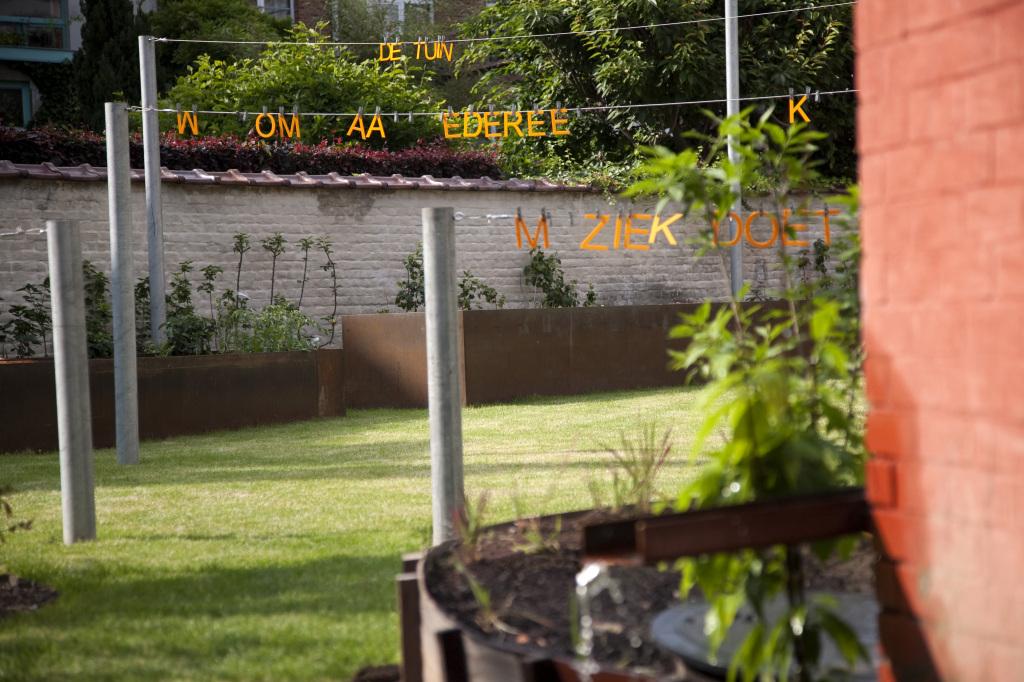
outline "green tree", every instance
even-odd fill
[[[560,101],[572,107],[656,103],[669,101],[719,99],[725,96],[724,21],[710,21],[678,26],[542,38],[473,43],[465,48],[459,61],[459,74],[467,74],[483,65],[491,65],[473,89],[478,104],[551,106]],[[742,19],[740,23],[740,93],[751,96],[785,94],[791,88],[802,93],[807,86],[823,91],[852,88],[853,59],[851,10],[849,6]],[[515,35],[588,30],[720,18],[723,4],[716,0],[516,0],[494,4],[461,26],[463,36]],[[597,157],[617,161],[630,157],[638,144],[660,144],[675,150],[684,149],[687,131],[713,132],[708,120],[696,106],[612,110],[585,114],[571,121],[572,135],[554,140],[505,139],[502,150],[513,164],[535,168],[537,149],[580,163]],[[854,97],[838,95],[807,104],[813,127],[830,134],[822,149],[825,175],[844,177],[854,176]],[[800,4],[811,5],[812,0],[763,0],[740,3],[740,14],[788,9]],[[718,115],[725,112],[724,104],[711,107]],[[779,122],[788,111],[781,109],[774,118]]]
[[[776,244],[782,268],[784,310],[766,311],[757,306],[740,306],[738,296],[716,310],[707,302],[671,330],[670,337],[688,341],[685,351],[671,351],[674,367],[700,377],[708,385],[701,404],[702,422],[693,445],[693,454],[708,457],[697,476],[680,491],[676,507],[701,509],[826,491],[863,484],[865,456],[863,418],[857,406],[861,393],[861,351],[856,281],[858,252],[855,244],[844,252],[836,276],[797,283],[794,262],[781,238]],[[721,645],[741,606],[748,603],[756,619],[729,666],[729,680],[787,680],[814,682],[835,679],[834,671],[820,669],[821,640],[830,637],[850,666],[868,655],[855,635],[826,599],[810,598],[806,592],[803,555],[798,547],[771,547],[681,560],[682,595],[698,585],[711,604],[704,627],[714,650]],[[706,223],[697,240],[701,253],[715,253],[725,277],[727,254],[714,238],[714,224],[724,221],[737,197],[732,186],[748,184],[754,176],[769,179],[774,214],[781,215],[794,198],[789,191],[814,179],[815,157],[824,134],[798,124],[786,128],[769,122],[770,112],[750,122],[751,109],[716,123],[716,134],[703,138],[707,158],[719,155],[732,137],[738,157],[713,167],[693,149],[676,154],[665,148],[656,149],[629,194],[661,197],[658,210],[672,200]],[[853,546],[848,538],[815,543],[814,550],[823,560],[835,552],[842,556]],[[778,595],[785,595],[785,615],[774,620],[763,607]],[[856,192],[843,201],[855,214]],[[712,437],[723,432],[724,444]]]
[[[161,0],[158,9],[149,16],[152,34],[159,37],[240,41],[280,40],[286,34],[288,22],[276,19],[261,11],[249,0]],[[179,76],[186,74],[189,66],[203,54],[209,55],[211,59],[232,62],[245,57],[256,57],[260,51],[260,46],[201,43],[167,43],[157,45],[157,57],[159,68],[159,82],[170,88]]]
[[[325,46],[270,45],[255,58],[229,63],[201,55],[189,74],[180,78],[168,94],[168,102],[207,109],[260,111],[265,105],[272,113],[283,107],[289,112],[296,105],[301,111],[324,112],[354,112],[361,108],[365,110],[367,127],[376,106],[385,112],[407,112],[439,109],[440,103],[433,102],[428,89],[428,77],[417,67],[399,61],[382,69],[374,59],[359,61],[349,52]],[[374,135],[365,142],[378,146],[408,146],[420,139],[440,135],[439,122],[431,117],[417,117],[411,123],[403,119],[399,124],[385,125],[387,139]],[[345,135],[352,119],[303,117],[301,121],[301,138],[304,142],[334,139]],[[252,127],[252,119],[241,121],[233,116],[202,117],[204,133],[246,135]],[[298,24],[289,30],[287,41],[320,44],[328,41],[322,33],[327,24],[311,28]]]
[[[138,35],[146,30],[145,17],[136,14],[131,0],[82,0],[82,15],[85,20],[82,30],[82,46],[75,56],[73,64],[77,94],[82,118],[89,127],[98,131],[104,128],[104,102],[120,99],[136,102],[140,99]]]

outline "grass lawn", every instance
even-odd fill
[[[57,587],[61,598],[36,613],[0,619],[0,680],[62,680],[66,679],[347,680],[363,665],[397,662],[398,636],[393,579],[402,553],[422,548],[430,538],[430,476],[427,415],[425,410],[360,410],[341,418],[144,443],[141,466],[118,467],[113,449],[95,453],[98,540],[66,548],[61,541],[58,461],[56,455],[0,455],[0,480],[16,487],[12,500],[17,517],[34,519],[32,531],[12,535],[0,549],[0,562],[15,573]],[[620,431],[636,434],[646,420],[673,427],[677,453],[661,480],[663,490],[674,490],[689,474],[687,455],[697,419],[694,390],[674,389],[554,399],[467,409],[464,413],[466,495],[492,491],[488,514],[495,523],[513,517],[514,499],[534,513],[545,513],[592,506],[587,481],[602,475],[601,445],[617,443]]]

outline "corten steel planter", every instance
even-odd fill
[[[508,401],[533,396],[574,395],[600,391],[623,390],[682,385],[684,375],[669,370],[667,349],[681,347],[681,342],[667,340],[670,328],[679,322],[679,313],[692,312],[697,305],[664,305],[548,309],[475,310],[459,312],[459,336],[465,404],[476,405]],[[344,316],[342,322],[347,362],[346,395],[350,407],[427,407],[425,326],[422,312]]]
[[[344,385],[344,351],[335,349],[301,352],[160,357],[138,357],[138,376],[140,437],[146,439],[170,437],[345,414]],[[54,450],[57,446],[54,367],[52,360],[37,359],[0,362],[0,413],[4,419],[0,431],[0,452]],[[114,446],[114,406],[113,359],[93,359],[89,364],[94,447]]]
[[[541,309],[474,310],[459,312],[459,342],[464,404],[477,405],[504,402],[535,396],[577,395],[595,392],[682,386],[686,381],[683,373],[669,369],[669,349],[685,349],[685,341],[668,339],[670,329],[680,322],[680,314],[696,311],[697,304]],[[426,341],[423,312],[342,316],[346,357],[346,400],[349,407],[427,407]],[[780,307],[776,301],[758,306],[768,311]]]
[[[871,530],[870,511],[861,488],[827,494],[595,524],[584,528],[584,562],[648,565],[679,557],[781,544],[795,544]],[[426,578],[428,564],[449,550],[451,542],[430,549],[426,554],[405,556],[404,573],[398,577],[403,659],[403,682],[648,682],[655,678],[623,670],[603,669],[587,676],[572,659],[550,655],[541,649],[495,640],[461,624],[434,599]],[[686,682],[708,682],[712,679],[693,671],[686,672]],[[512,523],[490,526],[492,532],[510,528]],[[588,513],[579,511],[561,518]]]

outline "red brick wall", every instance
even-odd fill
[[[319,21],[330,21],[330,15],[328,7],[328,0],[295,0],[294,5],[296,22],[302,22],[309,26],[313,26]]]
[[[868,493],[874,504],[880,542],[887,555],[878,572],[883,648],[888,661],[882,679],[1005,682],[1024,680],[1024,97],[1024,3],[1019,0],[859,0],[856,17],[864,258],[862,287],[870,412],[867,438],[874,457],[868,470]]]

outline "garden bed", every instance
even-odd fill
[[[345,414],[343,350],[320,350],[312,352],[298,352],[137,358],[140,438],[162,438]],[[7,422],[18,426],[0,430],[0,453],[27,450],[54,450],[58,445],[53,359],[0,361],[0,411]],[[113,359],[94,359],[89,361],[93,440],[95,447],[109,447],[115,445]]]
[[[456,541],[433,548],[419,564],[423,680],[458,680],[458,673],[453,677],[446,631],[459,630],[464,664],[472,680],[581,680],[575,645],[581,635],[573,603],[577,575],[584,567],[584,528],[597,524],[609,529],[631,519],[605,511],[592,511],[499,525],[486,530],[471,551]],[[656,643],[651,634],[651,622],[659,613],[680,602],[678,573],[632,560],[608,567],[608,574],[622,594],[614,600],[607,591],[596,595],[590,604],[593,623],[593,663],[604,672],[594,679],[685,680],[696,682],[716,678],[687,666],[682,659]],[[805,551],[807,589],[873,595],[874,550],[864,541],[848,562],[821,562]]]
[[[42,606],[56,599],[59,595],[56,590],[48,586],[10,574],[0,574],[0,618],[10,614],[28,612],[36,610]]]

